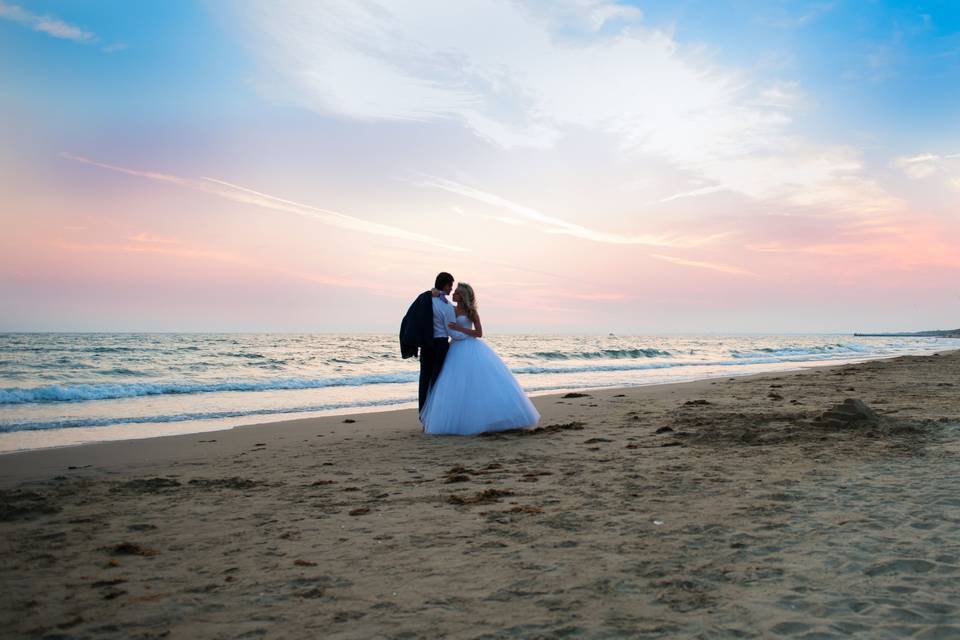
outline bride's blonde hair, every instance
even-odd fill
[[[464,310],[471,321],[477,322],[477,306],[476,297],[473,289],[469,284],[461,282],[457,285],[457,290],[460,294],[461,299]]]

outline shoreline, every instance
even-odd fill
[[[161,460],[172,461],[189,454],[187,450],[197,443],[237,448],[249,445],[249,441],[300,435],[306,432],[328,430],[334,441],[368,433],[356,433],[354,425],[364,423],[381,433],[414,433],[422,436],[414,407],[390,409],[372,408],[368,411],[341,413],[242,424],[204,431],[117,440],[107,440],[2,452],[0,458],[0,488],[27,477],[21,475],[26,468],[66,468],[70,470],[97,467],[109,470],[111,456],[130,456],[147,464],[159,464]],[[840,363],[822,364],[814,363],[792,369],[720,376],[673,382],[660,382],[647,385],[567,389],[530,396],[542,415],[540,426],[545,426],[552,412],[546,410],[568,393],[593,395],[608,400],[612,396],[646,394],[657,395],[699,391],[701,387],[713,384],[720,380],[762,380],[768,377],[795,376],[811,370],[828,372],[838,368],[873,362],[893,361],[904,358],[920,358],[954,354],[960,357],[960,349],[924,355],[876,358]],[[114,462],[118,469],[133,470],[127,464]],[[390,426],[394,422],[403,426]]]
[[[136,449],[153,450],[148,466],[177,458],[186,453],[184,449],[196,443],[216,443],[220,446],[248,446],[250,440],[281,439],[307,432],[326,430],[333,440],[341,441],[357,434],[355,425],[365,424],[379,433],[409,433],[423,437],[414,407],[384,410],[376,410],[243,424],[210,431],[75,444],[14,451],[0,453],[0,462],[13,463],[0,465],[0,489],[14,481],[20,481],[44,475],[21,475],[23,469],[30,468],[33,474],[38,464],[45,469],[76,467],[76,471],[98,465],[106,473],[113,471],[106,459],[115,454],[131,454],[135,459],[144,460],[143,454]],[[709,378],[689,381],[669,382],[635,386],[563,390],[530,396],[536,405],[558,401],[568,393],[582,393],[595,394],[600,398],[642,389],[654,392],[669,388],[707,384],[719,378]],[[736,379],[741,379],[776,374],[769,372],[743,375]],[[195,438],[216,435],[223,437],[200,441]],[[116,463],[126,471],[134,470],[123,463]],[[547,415],[542,411],[541,427]],[[20,456],[25,460],[14,460]],[[49,456],[51,460],[41,460]]]
[[[111,443],[150,440],[161,438],[185,437],[226,432],[234,429],[278,425],[294,422],[332,418],[348,418],[352,416],[410,411],[414,401],[405,401],[394,404],[338,408],[299,417],[296,413],[280,413],[249,417],[257,421],[249,421],[246,416],[238,416],[217,421],[182,421],[143,423],[118,423],[105,426],[85,427],[65,427],[53,430],[27,430],[0,434],[0,438],[34,438],[41,441],[37,446],[0,450],[0,461],[11,455],[76,447],[96,446]],[[771,363],[780,365],[785,368],[754,372],[733,371],[685,379],[625,385],[575,386],[529,392],[528,397],[535,398],[553,396],[571,392],[589,392],[609,390],[626,390],[731,378],[748,378],[754,376],[792,373],[814,368],[829,368],[874,361],[887,360],[910,356],[898,355],[887,355],[863,358],[852,358],[835,361],[811,361]],[[46,445],[42,443],[43,435],[60,432],[67,434],[86,431],[96,433],[102,429],[114,431],[104,438],[85,441]],[[146,427],[153,427],[162,433],[147,435],[131,435],[129,430]],[[955,350],[922,354],[911,354],[919,357],[936,353],[949,353]],[[285,416],[270,420],[262,420],[270,415]],[[177,427],[191,427],[197,430],[182,430]],[[122,428],[126,435],[115,433]]]
[[[0,568],[9,597],[0,611],[0,623],[11,639],[57,634],[79,637],[305,637],[562,637],[953,637],[960,634],[960,501],[960,350],[932,354],[708,380],[537,397],[542,429],[477,437],[422,437],[412,410],[305,419],[198,434],[10,454],[0,465]],[[858,422],[818,423],[819,415],[849,398],[861,399],[877,415]]]

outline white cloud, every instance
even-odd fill
[[[269,3],[243,3],[236,8],[251,31],[250,44],[265,67],[260,83],[277,96],[324,114],[366,121],[453,121],[503,149],[554,149],[571,133],[586,131],[612,143],[625,162],[651,157],[715,191],[733,191],[755,199],[780,201],[790,206],[818,206],[846,212],[895,206],[896,202],[864,177],[857,149],[814,144],[791,133],[792,113],[807,102],[798,83],[785,79],[760,82],[738,70],[716,64],[700,49],[680,45],[669,32],[646,25],[636,8],[611,0],[568,0],[560,2],[497,0],[411,0],[403,2],[336,0],[279,0]],[[811,4],[799,20],[804,23],[830,10],[832,4]]]
[[[524,226],[527,224],[525,220],[518,218],[506,216],[487,215],[487,214],[468,212],[458,206],[454,206],[450,208],[458,214],[469,217],[478,218],[484,220],[490,220],[513,226]]]
[[[816,2],[808,4],[799,14],[790,14],[786,8],[775,8],[772,14],[758,17],[759,22],[778,28],[796,28],[805,26],[820,17],[832,11],[835,8],[836,2]]]
[[[691,260],[676,257],[657,254],[651,254],[652,258],[678,265],[717,271],[725,273],[740,275],[748,275],[753,276],[754,274],[742,268],[725,264]]]
[[[702,196],[725,191],[728,189],[724,186],[710,186],[674,194],[663,198],[658,201],[661,203],[666,203],[681,199]]]
[[[0,0],[0,18],[7,19],[21,24],[36,31],[45,33],[55,38],[66,39],[82,43],[92,43],[97,41],[96,35],[77,26],[70,24],[50,15],[41,15],[35,14],[17,5],[7,3]]]
[[[938,166],[939,156],[927,153],[916,156],[908,157],[899,157],[894,160],[894,164],[902,170],[908,177],[916,179],[927,177],[937,172]]]
[[[713,66],[692,54],[687,56],[667,33],[643,27],[639,10],[614,2],[519,3],[506,0],[419,1],[399,3],[290,0],[246,5],[258,48],[271,73],[284,78],[301,104],[321,112],[362,119],[457,120],[482,137],[504,147],[551,147],[569,127],[583,127],[620,135],[625,147],[649,149],[681,157],[713,153],[781,121],[777,115],[739,109],[735,100],[745,83],[739,75]],[[613,20],[619,28],[609,33],[600,29]]]
[[[806,105],[806,99],[800,90],[799,83],[792,81],[778,81],[761,90],[759,96],[754,100],[754,104],[761,107],[769,107],[790,110],[800,108]]]
[[[602,0],[596,0],[582,3],[587,6],[590,26],[593,31],[598,31],[604,27],[607,23],[618,19],[627,20],[639,20],[642,16],[642,12],[638,9],[634,7],[618,5],[606,2]]]
[[[941,155],[930,153],[924,153],[913,156],[901,156],[893,160],[893,165],[899,168],[909,177],[913,179],[921,179],[940,173],[946,169],[946,164],[950,161],[960,159],[960,154]]]
[[[220,180],[206,177],[196,179],[155,172],[135,170],[92,160],[84,157],[62,152],[61,157],[120,173],[172,184],[234,201],[259,207],[263,209],[302,216],[330,226],[358,232],[416,242],[456,251],[466,251],[462,248],[447,244],[437,238],[377,223],[371,222],[330,210],[288,200]]]
[[[664,247],[688,247],[702,245],[717,239],[719,235],[701,238],[688,238],[672,236],[643,234],[642,235],[605,232],[592,229],[546,214],[534,208],[517,203],[498,195],[445,179],[428,176],[414,183],[419,186],[434,188],[452,193],[508,211],[524,220],[541,223],[541,230],[548,233],[563,234],[599,243],[629,245],[644,245]]]
[[[733,161],[711,163],[703,168],[703,176],[734,191],[761,200],[786,206],[816,209],[825,212],[856,215],[893,210],[902,203],[864,175],[858,150],[852,147],[815,145],[796,137],[783,136],[778,146],[737,158]]]

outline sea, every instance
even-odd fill
[[[0,452],[218,430],[242,425],[332,414],[347,414],[415,407],[419,362],[401,358],[396,335],[272,334],[0,333]],[[485,338],[531,395],[597,388],[624,387],[787,370],[955,349],[960,342],[943,338],[895,337],[854,337],[850,335],[707,335],[625,336],[611,335],[504,335]]]

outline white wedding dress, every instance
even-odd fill
[[[451,329],[452,342],[439,377],[431,389],[420,416],[426,433],[449,435],[473,435],[485,432],[534,427],[541,417],[507,366],[485,342]],[[471,329],[472,323],[466,315],[458,315],[455,321],[461,326]]]

